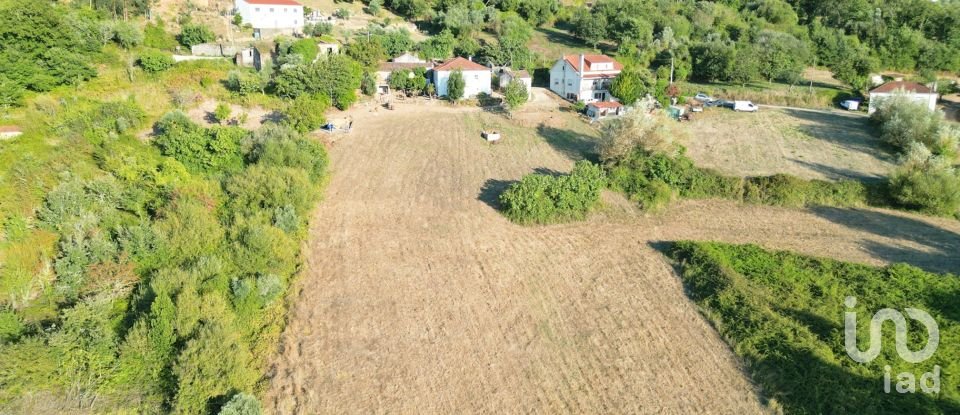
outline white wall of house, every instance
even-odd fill
[[[267,29],[290,30],[294,32],[301,32],[304,25],[303,5],[259,4],[250,4],[243,0],[236,0],[235,6],[238,12],[242,17],[244,24],[250,24],[256,29]]]
[[[491,87],[491,70],[462,70],[465,83],[464,98],[470,98],[482,93],[490,94],[492,92]],[[435,85],[437,95],[442,96],[448,95],[448,80],[453,71],[434,71],[433,81]]]
[[[935,111],[938,98],[938,94],[934,93],[908,93],[896,92],[894,93],[870,93],[870,99],[868,111],[868,114],[873,114],[884,100],[897,95],[901,95],[914,102],[925,105],[930,111]]]
[[[579,100],[579,87],[581,83],[579,75],[564,59],[560,59],[551,67],[550,74],[550,90],[556,93],[566,99]]]
[[[559,59],[550,69],[550,89],[565,99],[580,100],[587,103],[599,101],[607,101],[613,98],[608,91],[609,82],[620,72],[614,69],[612,62],[598,62],[589,67],[585,68],[586,77],[582,76],[566,59]],[[609,78],[590,78],[599,75],[605,75]]]

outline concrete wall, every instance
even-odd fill
[[[487,70],[480,71],[478,70],[463,71],[463,76],[465,83],[464,98],[470,98],[482,93],[490,94],[492,92],[491,87],[491,71]],[[434,71],[433,77],[437,95],[442,96],[448,95],[448,80],[453,71]]]
[[[215,43],[206,43],[192,46],[191,49],[191,54],[195,56],[216,57],[233,57],[245,47],[239,45],[235,45]]]
[[[235,5],[238,12],[242,17],[245,24],[250,24],[256,29],[289,29],[295,32],[301,32],[304,24],[305,19],[302,6],[249,4],[242,0],[236,0]]]

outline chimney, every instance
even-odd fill
[[[579,71],[582,75],[584,72],[584,66],[585,58],[584,54],[580,54],[579,57]]]
[[[468,59],[471,63],[472,61],[472,55],[470,56],[468,56]]]

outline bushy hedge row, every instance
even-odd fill
[[[75,408],[125,412],[216,413],[223,406],[248,408],[260,405],[239,392],[253,393],[278,340],[285,312],[282,298],[299,265],[299,248],[309,212],[318,200],[328,161],[323,146],[286,127],[272,124],[254,133],[234,128],[203,128],[177,112],[164,117],[156,127],[155,148],[112,126],[110,117],[118,113],[137,114],[124,104],[106,103],[63,123],[63,129],[91,141],[96,169],[63,176],[63,182],[49,193],[37,215],[42,228],[59,236],[51,276],[56,276],[42,295],[42,302],[56,304],[56,314],[39,316],[14,310],[0,309],[0,406],[28,392],[49,391]],[[131,132],[143,118],[129,115]]]
[[[519,223],[536,223],[543,224],[583,218],[588,211],[598,203],[600,194],[606,183],[605,175],[601,167],[586,161],[581,161],[576,163],[570,174],[557,176],[542,174],[533,174],[526,176],[519,182],[514,184],[499,196],[504,214],[510,219]]]
[[[755,246],[697,242],[678,242],[668,249],[668,255],[680,264],[682,278],[688,294],[732,348],[746,363],[748,372],[763,394],[788,413],[800,414],[855,413],[888,414],[938,414],[960,412],[960,391],[955,387],[960,379],[960,345],[948,340],[960,336],[960,327],[954,318],[958,307],[949,301],[960,288],[960,281],[954,276],[929,273],[908,265],[897,265],[881,268],[803,256],[785,252],[770,252]],[[930,313],[939,325],[940,344],[931,359],[915,364],[906,362],[897,355],[892,328],[883,329],[883,350],[876,360],[863,364],[855,362],[846,353],[844,343],[844,301],[847,296],[856,297],[859,349],[866,350],[869,337],[869,321],[875,312],[887,307],[902,310],[910,306]],[[927,395],[918,388],[916,393],[896,394],[897,375],[903,372],[913,373],[919,382],[922,373],[932,371],[935,364],[941,367],[940,396]],[[928,340],[922,325],[911,327],[910,350],[920,350]],[[884,368],[891,365],[891,393],[884,393]]]
[[[712,170],[696,167],[692,160],[681,154],[672,157],[662,153],[650,153],[637,148],[633,153],[612,165],[609,170],[610,187],[615,190],[623,192],[646,208],[655,210],[675,196],[686,198],[722,198],[769,205],[799,207],[812,205],[851,206],[868,204],[869,188],[859,181],[845,180],[834,182],[807,180],[783,174],[770,176],[745,178],[725,176]]]

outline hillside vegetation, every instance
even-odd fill
[[[784,252],[771,252],[752,245],[733,245],[705,242],[678,242],[667,248],[667,254],[679,264],[681,275],[689,296],[746,365],[748,371],[763,395],[791,414],[858,413],[889,414],[938,414],[960,412],[960,393],[956,390],[960,352],[956,340],[960,333],[956,296],[960,289],[956,276],[929,273],[907,265],[897,265],[881,268],[810,257]],[[847,356],[844,346],[844,312],[849,311],[844,304],[846,296],[855,296],[860,350],[866,350],[869,337],[869,321],[875,312],[887,307],[900,310],[910,307],[927,311],[938,322],[940,338],[939,347],[930,359],[916,364],[908,363],[897,355],[892,324],[884,325],[882,353],[875,360],[861,365]],[[901,394],[895,391],[898,373],[911,372],[919,379],[922,373],[933,371],[936,364],[941,368],[939,395],[924,394],[917,386],[916,393]],[[911,324],[908,344],[911,350],[920,350],[928,339],[923,325]],[[887,364],[891,367],[892,393],[884,393],[884,368]]]

